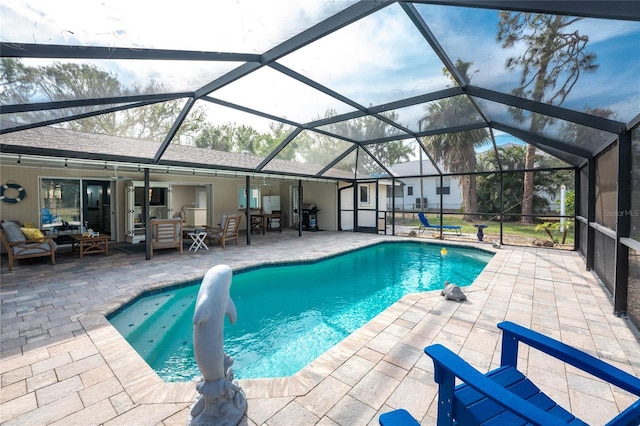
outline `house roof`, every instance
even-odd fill
[[[392,169],[394,174],[395,175],[400,177],[405,176],[420,176],[422,175],[427,176],[434,175],[438,175],[443,172],[446,172],[442,164],[438,164],[438,168],[436,168],[432,162],[428,160],[422,160],[422,165],[419,160],[417,161],[411,161],[394,165]]]
[[[151,10],[127,3],[88,1],[79,9],[38,0],[25,4],[1,4],[3,91],[0,115],[0,154],[46,155],[71,158],[281,174],[338,179],[377,175],[394,175],[397,162],[434,157],[422,138],[480,129],[491,130],[490,143],[496,146],[496,134],[507,135],[559,158],[573,166],[580,166],[640,122],[640,12],[634,1],[563,1],[451,0],[402,2],[381,0],[341,1],[222,1],[207,3],[186,0],[181,10],[159,8]],[[558,91],[571,70],[569,64],[558,67],[559,82],[542,96],[536,96],[521,82],[533,78],[508,59],[527,55],[526,43],[498,42],[501,11],[529,12],[567,23],[567,34],[577,34],[593,66]],[[263,148],[243,156],[236,145],[213,149],[194,148],[201,129],[184,129],[197,114],[202,118],[199,125],[218,130],[226,125],[251,127],[261,136],[249,141]],[[91,132],[66,138],[58,127],[80,128],[78,123],[97,117],[116,122],[132,117],[150,117],[165,106],[172,115],[161,131],[144,140],[146,121],[132,123],[127,130],[139,130],[140,137],[121,139],[116,131],[93,128]],[[32,69],[58,66],[57,77],[20,86],[12,63]],[[119,84],[82,87],[77,67],[96,69],[111,75]],[[62,90],[64,80],[79,82],[73,90]],[[275,142],[266,143],[264,135],[274,135]],[[281,125],[282,133],[275,136],[273,128]],[[435,120],[436,112],[450,120]],[[398,148],[404,155],[392,155]]]
[[[17,152],[21,146],[27,148],[34,154],[61,158],[78,158],[109,161],[110,165],[131,163],[141,166],[152,164],[152,160],[160,145],[159,142],[92,133],[86,133],[51,127],[40,127],[8,134],[0,135],[0,143],[9,142]],[[208,169],[214,171],[230,171],[251,172],[263,159],[246,153],[232,153],[196,147],[170,144],[158,165],[176,166],[188,169]],[[280,160],[274,160],[273,167],[278,169],[271,174],[291,176],[308,176],[320,166]],[[343,170],[332,170],[333,175],[337,178],[350,179],[353,175]],[[96,163],[96,167],[101,168],[101,164]]]

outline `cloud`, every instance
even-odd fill
[[[182,0],[179,6],[141,0],[4,0],[0,6],[1,36],[4,42],[67,44],[235,52],[262,53],[356,1],[298,0]],[[367,106],[380,104],[441,89],[451,83],[442,73],[443,65],[398,4],[392,4],[378,12],[360,20],[281,59],[283,64]],[[496,10],[417,4],[417,8],[452,61],[459,59],[473,62],[471,84],[508,93],[518,85],[519,73],[505,70],[506,59],[522,51],[522,46],[503,50],[496,40],[498,17]],[[637,42],[640,38],[640,24],[636,22],[584,19],[576,23],[575,27],[589,36],[591,45],[602,61],[607,61],[595,75],[585,76],[566,102],[574,107],[597,106],[605,93],[624,96],[624,88],[637,87],[638,56],[630,45],[624,68],[615,66],[622,60],[608,53],[624,37]],[[344,105],[286,78],[272,70],[257,72],[243,83],[230,85],[218,94],[231,100],[301,121],[307,121],[324,113],[330,107],[345,111]],[[170,90],[181,91],[194,90],[239,65],[235,63],[206,63],[171,61],[96,61],[102,68],[116,73],[126,83],[145,82],[152,78],[165,83]],[[632,108],[631,115],[638,113],[637,103],[617,97],[606,102],[616,108]],[[637,96],[638,92],[631,90],[630,97]]]

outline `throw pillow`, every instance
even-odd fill
[[[23,225],[24,228],[36,228],[36,226],[34,222],[25,222]]]
[[[23,227],[19,229],[21,230],[21,231],[25,236],[28,240],[42,241],[44,240],[44,236],[40,230],[36,228],[29,228]]]
[[[6,237],[9,242],[19,242],[26,241],[25,235],[21,231],[20,226],[13,221],[5,221],[2,225],[2,229]]]

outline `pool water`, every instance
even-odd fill
[[[470,285],[492,257],[491,253],[469,248],[449,247],[447,255],[440,255],[441,247],[430,244],[403,242],[380,244],[316,262],[263,267],[234,274],[230,293],[238,312],[237,324],[231,325],[226,320],[224,348],[234,359],[233,369],[237,378],[258,378],[291,376],[406,294],[443,288],[444,280],[463,286]],[[111,322],[136,350],[165,381],[191,381],[201,376],[193,355],[192,318],[200,281],[193,285],[143,298],[110,318]]]

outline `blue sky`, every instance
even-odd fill
[[[0,36],[3,41],[200,50],[260,53],[324,18],[327,14],[348,6],[354,1],[274,0],[268,2],[252,0],[218,0],[210,2],[184,0],[179,8],[141,1],[109,0],[111,1],[86,0],[81,3],[70,0],[3,0],[0,6]],[[451,83],[442,74],[442,65],[399,6],[394,4],[282,59],[282,63],[336,90],[341,90],[365,106],[380,104],[441,89]],[[583,76],[563,106],[580,110],[590,107],[606,107],[615,110],[619,121],[629,121],[640,111],[640,23],[585,19],[576,24],[576,28],[591,37],[589,48],[597,54],[600,67],[596,73]],[[519,74],[505,71],[504,64],[508,56],[517,54],[518,48],[506,51],[495,40],[498,11],[418,4],[417,8],[451,59],[461,58],[473,62],[472,84],[509,93],[517,84]],[[213,95],[233,101],[242,101],[276,115],[287,109],[302,123],[321,115],[337,101],[317,101],[324,96],[300,95],[299,84],[273,77],[275,72],[264,72],[249,81],[232,85]],[[114,71],[124,80],[144,81],[153,78],[161,79],[174,90],[190,89],[223,73],[237,64],[173,63],[158,64],[146,61],[101,61],[100,65]],[[400,117],[402,122],[414,123],[417,116]],[[218,109],[213,121],[225,121]]]

